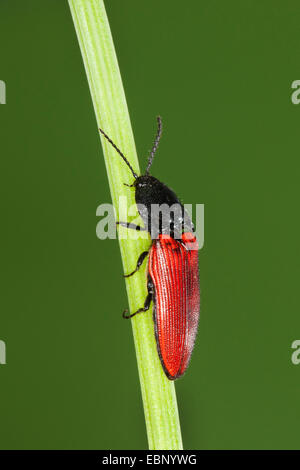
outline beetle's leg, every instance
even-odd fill
[[[148,293],[152,295],[153,297],[154,293],[154,285],[152,280],[149,274],[148,273],[147,287]]]
[[[149,310],[152,299],[152,294],[150,291],[147,296],[143,307],[139,309],[135,312],[129,315],[127,315],[128,311],[127,308],[123,313],[123,318],[128,319],[129,319],[136,315],[140,313],[145,312]]]
[[[123,318],[127,319],[131,318],[137,314],[144,312],[148,310],[149,310],[152,299],[153,301],[154,291],[154,287],[153,282],[150,276],[148,274],[148,280],[147,284],[148,294],[147,296],[143,307],[137,310],[137,311],[130,315],[127,315],[128,311],[127,308],[123,313]]]
[[[143,262],[147,255],[148,255],[149,251],[146,251],[142,252],[138,259],[136,267],[134,271],[129,274],[123,276],[126,278],[130,277],[131,276],[138,271]]]
[[[127,222],[118,221],[115,223],[129,229],[133,229],[139,231],[146,231],[146,228],[142,227],[138,225]]]

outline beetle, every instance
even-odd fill
[[[136,268],[124,277],[130,277],[138,271],[146,257],[148,256],[147,285],[148,293],[143,306],[130,315],[126,309],[123,313],[123,318],[130,318],[149,309],[153,301],[153,315],[155,335],[158,353],[163,369],[168,379],[174,380],[182,376],[187,369],[194,346],[198,325],[200,310],[200,296],[198,258],[198,246],[192,221],[174,192],[163,183],[149,173],[162,133],[162,122],[159,115],[157,121],[158,125],[156,137],[148,159],[147,167],[144,175],[138,176],[125,156],[104,131],[99,129],[103,135],[119,154],[129,168],[135,180],[132,184],[123,183],[127,186],[134,188],[137,207],[145,227],[118,220],[117,224],[133,230],[146,230],[150,233],[152,242],[149,250],[141,253],[137,261]],[[165,207],[166,211],[157,212],[157,208]]]

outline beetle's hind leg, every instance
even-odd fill
[[[140,313],[145,312],[149,310],[152,299],[152,293],[148,293],[143,307],[139,309],[135,312],[129,315],[127,314],[128,312],[127,308],[123,313],[123,318],[128,319],[129,319]]]
[[[129,274],[124,275],[125,278],[127,278],[131,276],[137,272],[142,264],[147,255],[148,255],[149,251],[146,251],[142,252],[138,259],[136,267],[134,271],[133,271]]]
[[[138,314],[144,312],[148,311],[150,307],[151,301],[153,300],[154,290],[153,283],[150,277],[148,277],[147,290],[148,288],[148,294],[145,300],[144,306],[133,313],[129,315],[127,314],[128,312],[127,308],[123,313],[123,318],[128,319],[129,319]]]

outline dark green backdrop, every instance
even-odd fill
[[[106,0],[106,5],[121,69],[139,155],[142,163],[151,144],[158,112],[164,117],[165,132],[152,172],[174,188],[186,203],[205,203],[205,247],[200,253],[202,308],[200,330],[191,366],[185,377],[176,384],[185,448],[299,448],[300,367],[291,363],[291,342],[300,337],[299,302],[299,142],[300,108],[291,103],[291,82],[300,78],[299,43],[300,6],[298,0],[174,1]],[[0,366],[0,448],[70,448],[131,449],[147,447],[142,406],[130,323],[121,320],[121,311],[127,304],[117,241],[100,241],[96,237],[96,206],[110,199],[103,158],[87,82],[67,2],[59,0],[13,0],[0,2],[0,78],[7,83],[7,105],[0,105],[1,139],[1,297],[0,338],[7,343],[7,364]]]

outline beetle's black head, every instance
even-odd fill
[[[157,238],[158,234],[168,234],[175,238],[180,238],[184,227],[188,228],[188,232],[193,230],[191,220],[175,193],[171,189],[154,177],[150,175],[142,175],[137,178],[133,185],[135,189],[135,198],[139,213],[152,238]]]
[[[142,204],[150,209],[151,204],[167,204],[169,207],[173,204],[180,203],[175,193],[163,183],[153,176],[147,174],[137,177],[133,184],[135,191],[135,199],[137,204]]]

